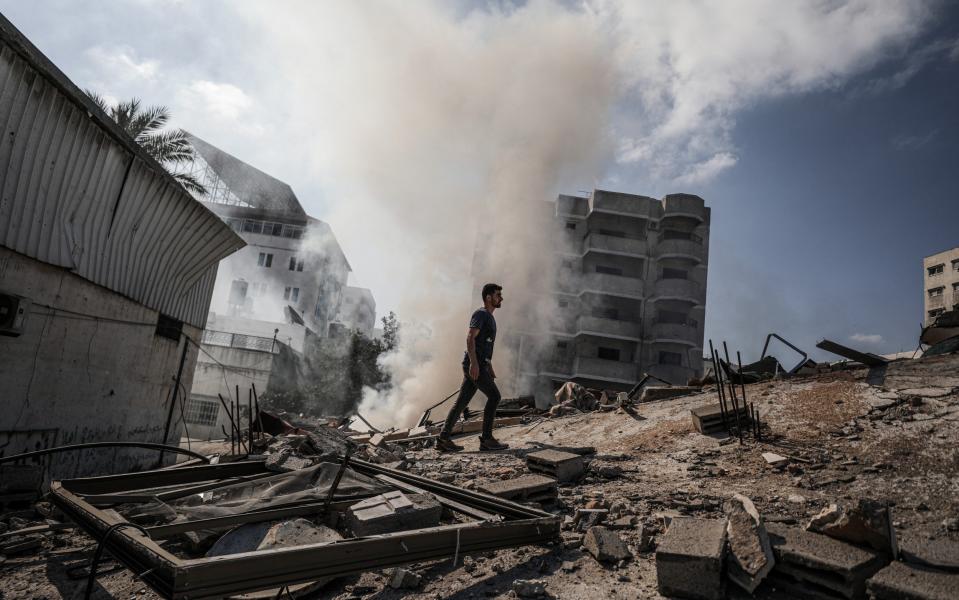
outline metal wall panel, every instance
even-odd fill
[[[69,269],[82,277],[161,312],[200,328],[205,327],[218,261],[245,245],[241,238],[185,190],[151,158],[91,104],[83,94],[0,15],[0,233],[0,245],[30,257]]]

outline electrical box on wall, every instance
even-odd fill
[[[29,300],[20,296],[5,293],[0,290],[0,335],[15,337],[21,335],[30,304]]]

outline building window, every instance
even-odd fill
[[[271,253],[259,253],[257,264],[261,267],[269,268],[272,266],[273,254]]]
[[[938,288],[934,288],[927,290],[929,297],[938,297],[943,295],[944,287],[936,287]]]
[[[576,223],[574,222],[566,222],[565,226],[567,230],[575,230],[576,228]]]
[[[935,317],[945,312],[945,308],[939,308],[928,311],[928,315],[930,318]]]
[[[289,300],[293,302],[298,302],[299,288],[297,287],[285,287],[284,292],[284,300]]]
[[[680,269],[664,267],[662,273],[662,279],[687,279],[687,271]]]
[[[558,301],[558,305],[560,308],[564,308],[568,306],[568,301],[564,299],[559,299]]]
[[[599,347],[597,351],[597,355],[599,359],[613,361],[620,361],[620,350],[613,348]]]
[[[294,271],[299,270],[297,271],[302,271],[302,265],[303,267],[302,259],[299,263],[299,267],[297,270],[297,260],[296,256],[291,256],[289,262],[289,270]]]
[[[680,353],[664,351],[659,351],[659,364],[666,365],[682,366],[682,354]]]
[[[959,271],[959,259],[956,259],[951,261],[952,269],[954,271]]]
[[[217,402],[194,398],[190,398],[186,403],[184,411],[184,420],[189,423],[207,426],[215,426],[219,410],[219,406]]]
[[[927,268],[928,276],[932,277],[933,276],[938,275],[943,273],[944,263],[936,265]]]
[[[595,265],[595,272],[605,274],[621,276],[623,275],[623,269],[616,267],[612,267],[601,265]]]
[[[685,325],[687,322],[687,316],[683,312],[664,310],[660,310],[657,315],[656,322],[661,323],[676,324]]]
[[[619,319],[619,313],[617,308],[600,307],[594,314],[598,317],[606,319],[617,320]]]
[[[566,350],[568,346],[568,342],[564,341],[560,341],[556,342],[556,348],[559,350]]]

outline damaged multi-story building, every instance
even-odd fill
[[[0,15],[0,122],[4,123],[4,142],[0,157],[0,353],[0,457],[65,444],[112,442],[178,443],[181,425],[172,419],[172,408],[183,401],[182,390],[190,387],[199,340],[205,326],[219,261],[244,246],[243,240],[190,194],[14,27]],[[125,448],[79,453],[49,463],[47,476],[60,477],[146,468],[157,464],[157,452]]]
[[[208,190],[203,203],[245,240],[248,246],[220,263],[208,326],[202,337],[204,344],[185,417],[193,437],[219,436],[229,420],[219,396],[235,401],[237,386],[242,389],[243,407],[253,385],[259,393],[269,390],[271,381],[279,375],[286,386],[294,386],[303,369],[302,356],[320,344],[325,352],[345,356],[349,349],[334,347],[345,344],[346,332],[354,330],[372,336],[375,317],[375,301],[369,289],[348,286],[351,267],[329,224],[307,214],[290,186],[192,134],[190,140],[196,152],[192,173]]]
[[[587,196],[560,195],[553,204],[553,223],[560,241],[559,269],[551,296],[552,308],[545,331],[524,333],[511,339],[518,376],[517,391],[549,390],[568,380],[599,389],[628,390],[646,373],[679,385],[702,373],[710,217],[710,209],[698,195],[670,194],[661,199],[597,189]]]
[[[940,314],[950,310],[959,310],[959,246],[951,249],[923,258],[923,270],[924,326],[930,326]]]

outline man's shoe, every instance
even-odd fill
[[[498,451],[508,449],[509,445],[498,441],[494,438],[484,438],[480,437],[480,451]]]
[[[436,440],[436,448],[441,451],[446,452],[454,452],[463,450],[463,446],[461,446],[453,442],[450,438],[438,437]]]

